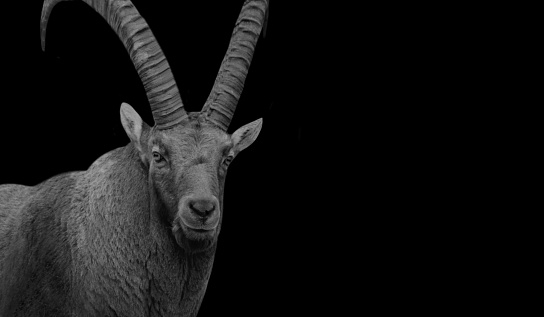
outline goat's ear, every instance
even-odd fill
[[[126,103],[123,103],[120,110],[121,120],[123,126],[128,136],[140,153],[143,154],[142,147],[142,137],[143,131],[149,128],[145,122],[143,122],[141,118],[135,110],[131,106]]]
[[[258,136],[262,126],[263,119],[261,118],[250,123],[245,125],[234,132],[231,137],[233,144],[234,144],[233,149],[234,153],[236,154],[246,148],[254,142]]]

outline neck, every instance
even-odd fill
[[[148,179],[148,190],[150,194],[149,205],[149,231],[153,241],[148,260],[146,264],[149,280],[148,294],[149,298],[150,315],[161,314],[159,310],[165,307],[173,307],[169,312],[182,316],[196,316],[206,290],[207,285],[212,269],[216,248],[216,241],[207,249],[200,251],[192,251],[188,243],[183,243],[181,247],[176,241],[171,226],[165,217],[166,211],[165,207],[158,198],[152,184]],[[162,314],[169,315],[164,310]]]
[[[172,307],[170,313],[174,313],[184,316],[196,316],[204,295],[211,272],[216,248],[215,242],[208,250],[197,252],[191,252],[179,246],[175,241],[170,230],[163,225],[156,234],[162,238],[156,241],[147,261],[146,266],[149,282],[148,293],[149,299],[150,315],[154,315],[154,312],[160,314],[159,308]],[[162,313],[168,315],[163,310]]]
[[[177,244],[170,228],[164,220],[159,218],[161,207],[153,192],[148,189],[148,173],[142,165],[136,152],[130,145],[123,149],[118,149],[98,160],[87,173],[86,191],[97,197],[89,200],[89,209],[84,220],[73,221],[85,229],[80,233],[81,247],[76,259],[88,269],[76,272],[74,276],[81,288],[86,294],[84,301],[97,312],[104,311],[104,307],[136,316],[147,310],[150,316],[176,315],[181,316],[195,316],[202,300],[212,268],[216,247],[215,243],[206,251],[190,253]],[[111,296],[114,294],[125,294],[121,297]]]

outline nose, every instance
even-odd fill
[[[207,218],[211,216],[214,212],[216,209],[217,204],[216,200],[210,199],[192,199],[187,202],[189,203],[188,204],[189,208],[193,213],[202,218]]]

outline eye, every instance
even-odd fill
[[[164,159],[160,153],[155,151],[153,151],[152,156],[153,154],[153,158],[156,163],[160,163],[164,161]]]
[[[233,156],[229,156],[231,155],[227,156],[223,161],[223,165],[225,166],[228,166],[231,162],[233,160]]]

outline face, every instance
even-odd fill
[[[222,215],[224,184],[228,166],[234,157],[233,144],[230,136],[224,132],[211,126],[205,126],[195,123],[191,123],[182,127],[180,126],[164,131],[156,130],[152,132],[147,143],[148,153],[150,185],[155,192],[167,212],[166,219],[170,224],[177,242],[182,246],[190,245],[192,249],[208,248],[214,241],[218,234]]]
[[[197,114],[192,114],[189,121],[166,130],[151,129],[144,123],[136,112],[127,103],[121,106],[121,119],[126,132],[140,155],[140,159],[148,169],[149,188],[158,203],[162,212],[160,216],[168,224],[177,242],[181,247],[194,251],[204,250],[213,245],[220,231],[223,212],[223,190],[228,166],[237,154],[248,146],[258,137],[262,124],[262,118],[240,128],[230,135],[212,125],[198,119]]]

